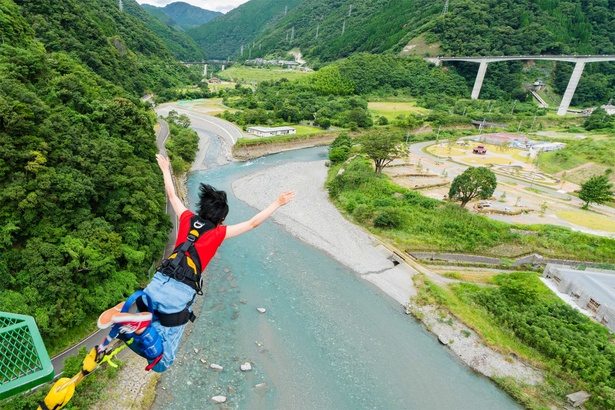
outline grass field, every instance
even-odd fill
[[[297,134],[299,135],[310,134],[326,132],[327,130],[321,129],[323,128],[309,126],[305,125],[295,125],[293,124],[289,126],[291,126],[297,130]]]
[[[374,117],[383,116],[390,120],[391,120],[402,114],[408,115],[409,114],[425,114],[429,113],[429,110],[421,107],[416,106],[415,102],[407,101],[409,102],[368,102],[368,108]]]
[[[211,98],[207,99],[202,99],[187,101],[182,101],[178,104],[181,106],[187,106],[200,112],[209,114],[214,115],[227,111],[233,113],[237,110],[230,108],[225,107],[221,104],[222,102],[222,98]]]
[[[312,74],[311,72],[303,72],[294,70],[278,69],[252,68],[246,67],[232,67],[218,73],[218,77],[223,80],[235,82],[258,83],[265,81],[278,80],[284,78],[290,80],[294,80],[299,78],[303,78]]]
[[[472,164],[479,164],[484,165],[491,164],[506,165],[511,163],[510,159],[499,157],[487,157],[476,155],[472,157],[467,157],[461,160],[464,162]]]
[[[563,211],[556,214],[558,217],[577,225],[593,229],[611,232],[615,232],[615,221],[605,217],[595,215],[591,215],[583,212],[571,211]]]

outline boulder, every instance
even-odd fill
[[[225,396],[214,396],[210,399],[214,402],[217,403],[225,403],[227,399]]]
[[[240,369],[243,371],[248,371],[252,370],[251,364],[248,362],[246,362],[241,364]]]
[[[217,364],[212,363],[210,366],[210,368],[216,370],[221,370],[219,371],[223,370],[223,367]]]
[[[258,307],[260,308],[257,308],[257,310],[258,312],[263,314],[264,312],[265,314],[266,310],[265,308]]]

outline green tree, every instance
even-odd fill
[[[388,132],[380,132],[367,134],[359,139],[362,148],[362,152],[370,158],[374,162],[376,175],[380,175],[383,168],[391,162],[400,152],[399,144],[401,143],[402,139],[400,134]]]
[[[475,198],[484,199],[491,197],[497,185],[496,175],[490,169],[483,167],[470,167],[454,179],[449,190],[449,198],[452,200],[460,200],[462,209],[471,200]]]
[[[613,200],[613,186],[609,181],[607,172],[603,175],[595,176],[590,178],[589,180],[582,184],[579,193],[579,198],[586,202],[582,208],[587,209],[592,202],[599,204],[605,203]]]
[[[346,161],[349,157],[350,151],[353,144],[352,140],[347,133],[342,133],[330,144],[329,159],[332,163],[337,163]]]

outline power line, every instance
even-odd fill
[[[444,7],[442,11],[441,15],[445,15],[448,11],[449,4],[449,0],[446,0],[445,3]]]

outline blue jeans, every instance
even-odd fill
[[[196,291],[191,287],[159,272],[156,272],[152,280],[144,290],[151,298],[153,302],[153,309],[163,313],[176,313],[182,311],[192,301],[195,296]],[[151,325],[155,328],[162,340],[163,346],[163,358],[151,369],[157,372],[164,372],[174,361],[186,324],[180,326],[170,327],[162,326],[158,320],[154,320]]]

